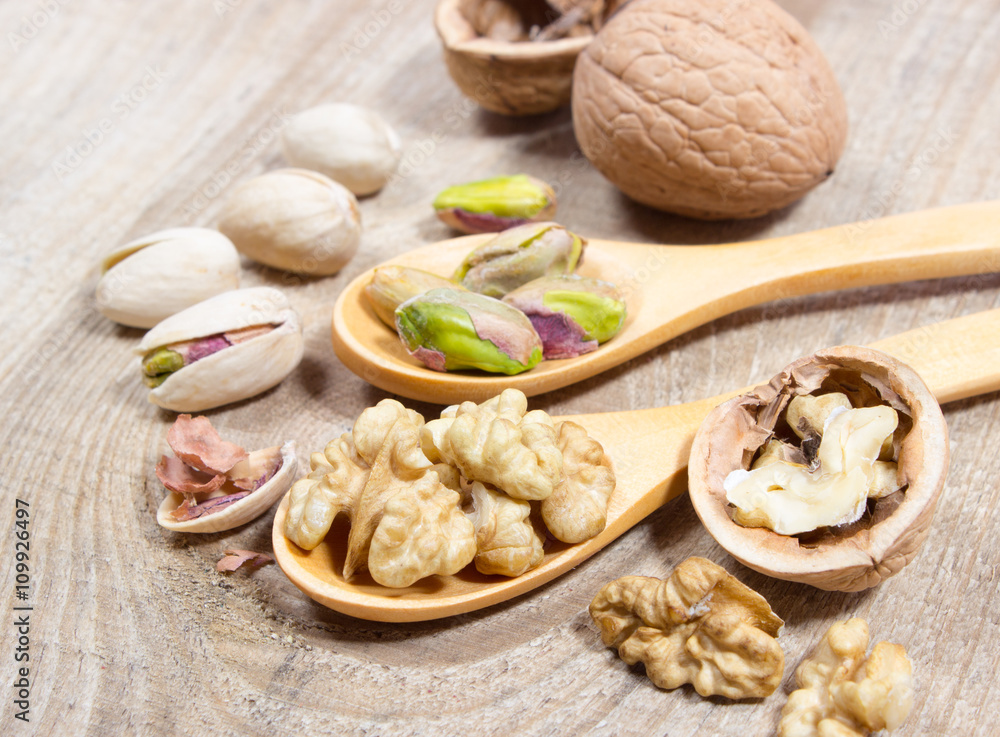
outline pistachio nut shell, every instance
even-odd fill
[[[396,132],[375,111],[356,105],[341,103],[320,105],[297,114],[281,131],[281,143],[284,156],[293,166],[317,171],[342,184],[357,196],[373,194],[385,185],[396,170],[402,153],[402,144]]]
[[[250,258],[268,266],[304,274],[325,275],[336,273],[354,256],[360,243],[361,217],[355,197],[347,188],[320,173],[303,169],[279,169],[243,182],[234,189],[226,201],[218,226],[220,231],[230,238],[237,249]]]
[[[542,339],[545,359],[570,358],[592,351],[615,335],[622,328],[626,315],[626,305],[617,287],[606,281],[569,274],[536,279],[508,293],[502,300],[526,314]]]
[[[475,368],[494,373],[513,375],[534,367],[542,359],[542,343],[530,322],[524,314],[498,300],[472,292],[438,287],[403,303],[396,311],[396,323],[399,336],[411,354],[430,368],[441,371]]]
[[[96,290],[97,310],[113,321],[132,327],[149,328],[171,315],[217,294],[239,288],[240,261],[236,248],[224,234],[212,229],[192,227],[162,230],[131,241],[113,250],[102,260],[102,274]]]
[[[466,233],[499,232],[525,223],[550,220],[555,214],[557,206],[555,192],[545,181],[521,173],[520,175],[493,178],[449,187],[438,194],[433,203],[437,216],[451,227]]]
[[[247,496],[220,511],[191,520],[179,521],[172,518],[171,513],[183,503],[183,496],[172,491],[161,503],[157,512],[157,522],[163,527],[179,532],[207,533],[229,530],[247,523],[267,512],[288,490],[296,479],[298,466],[294,442],[288,441],[281,446],[282,465],[271,479]]]
[[[376,268],[373,273],[372,280],[365,288],[365,295],[379,318],[395,330],[395,310],[404,302],[431,289],[441,287],[462,288],[449,279],[420,269],[396,265],[391,265]]]
[[[184,341],[207,337],[259,325],[275,325],[274,329],[251,339],[222,349],[169,374],[165,380],[149,392],[149,400],[160,407],[179,412],[194,412],[224,405],[254,396],[280,383],[300,362],[305,347],[298,314],[292,309],[283,293],[271,287],[254,287],[225,293],[195,305],[164,320],[147,333],[136,350],[140,357],[160,348]]]
[[[503,231],[470,253],[453,275],[453,279],[469,290],[498,298],[526,283],[541,277],[572,273],[581,260],[586,241],[558,224],[544,222],[526,224]]]

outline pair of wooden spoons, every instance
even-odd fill
[[[486,399],[510,385],[532,394],[569,384],[625,360],[709,319],[770,299],[843,287],[1000,270],[1000,204],[987,203],[943,209],[759,243],[693,248],[597,243],[588,250],[588,264],[622,269],[632,264],[631,318],[622,334],[596,352],[579,358],[543,364],[537,378],[436,374],[414,364],[368,307],[361,292],[371,273],[353,282],[338,301],[334,318],[334,341],[341,356],[350,344],[356,372],[381,387],[415,398],[438,402]],[[336,529],[315,549],[306,553],[288,540],[283,534],[287,497],[276,512],[272,538],[277,560],[288,577],[311,598],[335,610],[364,619],[401,622],[433,619],[484,608],[530,591],[582,562],[687,488],[686,469],[695,433],[715,406],[747,390],[739,390],[718,397],[670,407],[565,417],[586,427],[616,462],[617,487],[609,503],[607,525],[599,535],[580,544],[553,546],[538,567],[514,579],[484,576],[470,569],[450,577],[432,577],[405,589],[385,589],[362,575],[347,583],[340,575],[345,553]],[[872,344],[914,368],[940,403],[1000,389],[1000,309],[926,327]],[[396,260],[429,268],[447,266],[447,259],[428,264],[439,247],[456,263],[472,245],[471,239],[461,239]],[[665,291],[667,281],[674,285],[674,302]]]

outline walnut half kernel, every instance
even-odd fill
[[[311,458],[312,472],[291,488],[284,534],[302,549],[312,550],[325,539],[337,515],[344,514],[351,522],[343,573],[345,581],[366,568],[377,583],[394,588],[406,587],[429,575],[453,575],[472,562],[481,573],[517,576],[541,564],[547,531],[562,542],[580,542],[599,533],[605,526],[608,501],[615,485],[611,464],[598,443],[576,424],[555,420],[542,411],[527,411],[527,400],[522,392],[510,389],[482,404],[468,402],[445,409],[440,418],[426,423],[421,415],[388,398],[361,413],[353,428]]]
[[[783,624],[762,596],[740,582],[719,566],[703,558],[692,557],[680,564],[667,580],[638,576],[626,576],[604,586],[591,603],[589,610],[594,622],[599,626],[604,644],[618,649],[620,657],[630,666],[643,661],[648,677],[660,688],[673,689],[690,682],[701,696],[721,696],[732,699],[765,697],[773,693],[781,681],[784,668],[784,654],[776,639]]]
[[[853,618],[832,625],[813,653],[800,664],[796,671],[796,681],[799,688],[791,694],[783,710],[778,730],[779,737],[863,737],[871,731],[886,730],[892,731],[906,719],[913,705],[912,665],[902,646],[886,642],[878,642],[866,658],[865,654],[869,641],[869,631],[865,620]]]

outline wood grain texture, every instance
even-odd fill
[[[147,403],[130,353],[142,332],[116,326],[97,315],[93,302],[99,258],[118,243],[161,227],[213,224],[224,194],[236,181],[284,164],[275,137],[289,114],[321,102],[347,100],[377,108],[407,141],[399,178],[361,206],[366,231],[361,251],[339,276],[305,280],[245,263],[244,283],[282,287],[305,319],[305,361],[283,384],[259,398],[209,413],[225,436],[255,448],[293,438],[304,455],[349,427],[361,410],[386,396],[337,363],[329,341],[331,305],[350,279],[390,256],[453,235],[432,216],[429,202],[439,188],[475,177],[526,171],[558,186],[561,222],[589,237],[650,243],[713,244],[782,236],[871,218],[1000,197],[996,120],[1000,117],[1000,2],[959,0],[954,3],[782,0],[825,51],[845,92],[852,127],[838,172],[794,207],[752,222],[702,223],[665,215],[629,202],[587,164],[576,148],[567,110],[523,121],[483,113],[450,83],[431,21],[432,1],[185,0],[149,3],[15,0],[0,4],[0,170],[1,448],[3,540],[0,544],[0,728],[7,734],[623,735],[772,734],[796,665],[833,621],[855,615],[868,619],[874,638],[902,643],[915,661],[916,706],[898,734],[993,734],[990,705],[997,703],[1000,524],[1000,405],[995,394],[945,405],[953,445],[950,477],[924,550],[908,568],[874,590],[857,594],[824,592],[758,575],[730,559],[703,530],[686,497],[677,498],[578,568],[531,594],[480,612],[426,624],[378,624],[338,615],[306,599],[272,564],[254,573],[217,574],[214,567],[224,548],[269,549],[270,516],[233,531],[199,536],[167,532],[154,522],[162,491],[152,472],[172,416]],[[793,359],[830,344],[871,342],[907,329],[998,306],[1000,279],[995,273],[781,299],[715,320],[590,380],[536,398],[533,405],[562,415],[637,409],[698,400],[767,378]],[[764,595],[787,624],[780,638],[788,665],[780,692],[761,702],[704,700],[688,687],[665,693],[603,646],[585,608],[602,584],[624,574],[663,576],[694,553],[718,562]],[[31,503],[31,723],[14,720],[14,498]],[[430,415],[440,407],[407,403]]]

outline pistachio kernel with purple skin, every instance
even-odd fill
[[[571,358],[590,352],[619,332],[626,318],[626,305],[618,288],[606,281],[574,275],[558,275],[534,280],[507,294],[502,300],[526,314],[542,340],[545,359]]]
[[[412,356],[433,370],[444,371],[471,369],[513,375],[531,369],[542,360],[542,343],[531,323],[523,313],[501,301],[472,292],[450,288],[436,288],[405,301],[395,312],[397,331],[404,345]]]
[[[151,388],[159,386],[173,373],[187,366],[226,348],[259,336],[273,329],[274,325],[257,325],[241,329],[181,342],[157,348],[146,354],[142,360],[142,368],[144,383]]]
[[[521,173],[520,175],[493,178],[446,188],[434,199],[433,206],[439,219],[459,231],[472,234],[479,233],[499,232],[528,222],[552,219],[556,210],[556,199],[554,191],[546,182]]]
[[[451,278],[469,290],[497,298],[537,278],[572,273],[581,262],[586,241],[558,224],[550,223],[527,223],[502,232],[469,253]]]

